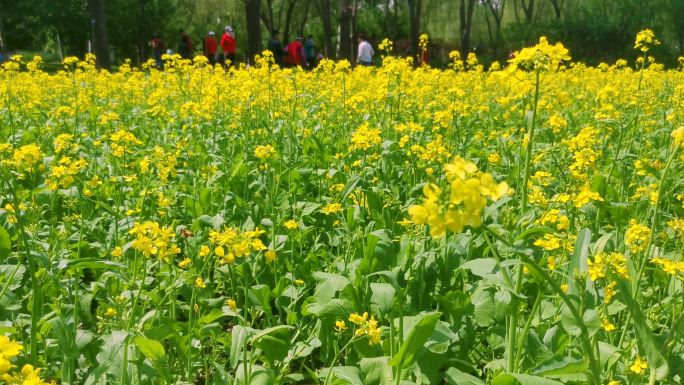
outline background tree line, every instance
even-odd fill
[[[7,50],[24,50],[80,56],[89,51],[98,54],[101,65],[108,67],[112,58],[116,63],[127,57],[139,64],[150,56],[148,41],[153,33],[158,33],[170,49],[177,50],[180,27],[189,32],[197,48],[210,29],[220,34],[225,25],[232,25],[237,34],[239,57],[245,60],[262,50],[270,33],[279,29],[284,40],[288,41],[299,35],[312,34],[325,57],[352,59],[355,53],[355,37],[364,32],[375,45],[385,36],[395,41],[395,55],[417,55],[419,34],[426,33],[431,37],[430,56],[433,65],[443,65],[450,50],[459,50],[463,58],[469,52],[476,52],[481,61],[506,60],[510,52],[535,42],[541,34],[553,41],[561,41],[570,48],[574,59],[588,63],[611,62],[619,58],[634,58],[633,42],[636,32],[644,28],[652,28],[663,42],[653,54],[659,61],[675,66],[677,57],[684,54],[684,0],[337,0],[24,0],[0,0],[0,44]]]

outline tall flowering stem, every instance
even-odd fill
[[[522,192],[520,210],[520,218],[524,215],[527,210],[528,201],[530,170],[534,140],[534,135],[540,91],[540,71],[553,71],[558,69],[562,62],[571,59],[568,51],[560,42],[552,46],[545,37],[541,37],[538,44],[532,47],[524,48],[516,53],[510,61],[509,72],[515,72],[520,68],[533,71],[535,78],[535,89],[532,110],[532,114],[528,129],[522,185]],[[518,303],[514,296],[512,303],[512,310],[508,320],[507,345],[506,349],[507,361],[507,368],[509,372],[514,372],[517,366],[516,361],[515,347],[523,341],[518,341],[517,332],[519,317]],[[518,256],[519,259],[515,277],[515,294],[522,292],[523,270],[522,256]]]

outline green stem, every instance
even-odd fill
[[[535,90],[533,108],[531,120],[528,132],[522,187],[521,208],[520,213],[521,219],[527,209],[528,197],[528,185],[535,127],[539,97],[540,73],[537,69],[535,73]],[[508,372],[513,372],[515,369],[515,356],[514,352],[517,339],[517,332],[519,313],[518,302],[516,298],[512,299],[512,311],[509,319],[507,345],[506,351]],[[516,281],[514,290],[515,294],[519,294],[522,290],[523,274],[523,266],[520,262],[517,267],[515,277]]]

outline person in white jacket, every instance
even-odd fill
[[[358,48],[357,65],[370,66],[372,65],[372,60],[374,53],[374,51],[370,43],[366,40],[365,35],[361,34],[358,37],[358,41],[359,43]]]

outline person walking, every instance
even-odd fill
[[[222,37],[220,43],[223,53],[223,64],[225,68],[229,67],[236,64],[236,42],[234,32],[232,26],[226,26]]]
[[[180,39],[179,43],[178,52],[182,58],[187,59],[192,59],[194,48],[192,40],[188,34],[184,30],[180,29]]]
[[[286,62],[292,66],[307,67],[306,56],[302,42],[302,37],[297,37],[294,41],[290,42],[287,47]]]
[[[152,38],[149,43],[152,50],[154,60],[158,69],[163,70],[163,65],[162,56],[165,51],[165,47],[162,40],[157,33],[154,33]]]
[[[212,66],[216,64],[217,42],[215,38],[215,33],[212,31],[210,31],[205,41],[204,48],[204,53],[207,58],[209,62]]]
[[[371,66],[374,53],[374,51],[370,43],[366,39],[365,34],[359,34],[358,39],[358,49],[357,64],[365,66]]]
[[[275,63],[280,67],[284,67],[284,63],[283,59],[285,55],[285,53],[283,49],[283,45],[280,39],[280,35],[278,29],[272,31],[271,37],[267,45],[267,48],[273,55]]]
[[[316,62],[317,52],[317,48],[313,40],[313,35],[308,35],[308,36],[304,43],[304,49],[307,63],[309,69],[314,69],[317,63]]]

